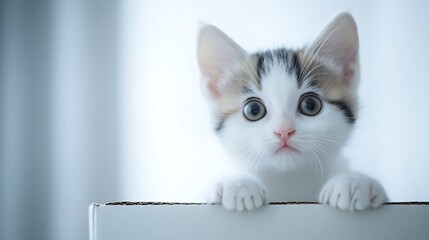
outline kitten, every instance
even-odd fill
[[[318,201],[341,209],[360,210],[379,206],[387,200],[384,189],[376,180],[362,174],[350,171],[345,161],[341,158],[340,151],[352,131],[357,115],[357,90],[359,78],[358,43],[357,25],[350,13],[342,13],[336,17],[308,47],[297,49],[282,48],[249,54],[219,29],[210,25],[203,26],[199,33],[197,54],[202,77],[203,88],[209,100],[215,121],[215,130],[227,150],[235,161],[238,171],[220,181],[213,191],[213,201],[219,202],[227,209],[242,211],[257,208],[268,202],[279,201]]]

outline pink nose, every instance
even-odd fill
[[[285,129],[277,131],[275,131],[275,134],[284,142],[285,142],[295,133],[295,129],[289,128],[290,129]]]

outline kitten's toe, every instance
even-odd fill
[[[265,191],[263,189],[262,192],[259,196],[255,197],[252,197],[252,201],[255,207],[258,208],[265,204],[267,204],[267,200]]]
[[[255,198],[252,196],[248,197],[242,199],[244,205],[244,209],[245,208],[249,210],[251,210],[255,208],[260,207],[255,205],[253,199]]]
[[[381,206],[383,203],[388,201],[388,198],[386,193],[383,187],[379,182],[375,181],[374,180],[372,187],[371,185],[370,194],[370,201],[371,207],[375,208]]]
[[[252,192],[246,189],[240,189],[238,194],[237,197],[236,202],[237,206],[237,210],[240,211],[245,210],[243,209],[251,210],[255,207],[252,200],[253,196],[252,197]]]
[[[242,196],[237,199],[241,199],[241,201],[238,201],[238,205],[239,204],[243,203],[243,209],[250,210],[261,207],[265,202],[266,200],[265,194],[265,190],[261,187],[254,186],[254,189],[242,189],[241,193],[238,195]]]
[[[236,209],[237,190],[232,186],[226,186],[228,187],[224,188],[222,198],[221,203],[224,207],[225,208],[229,210],[233,210]]]

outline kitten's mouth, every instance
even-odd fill
[[[284,153],[299,152],[297,149],[291,146],[286,143],[284,143],[274,152],[277,153]]]

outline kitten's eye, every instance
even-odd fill
[[[266,109],[264,105],[260,99],[256,98],[252,98],[247,100],[243,109],[243,114],[246,119],[250,121],[257,121],[263,118],[266,114]]]
[[[314,93],[308,93],[301,96],[298,106],[299,112],[300,112],[305,115],[310,116],[314,116],[321,112],[322,106],[322,102],[318,95]]]

